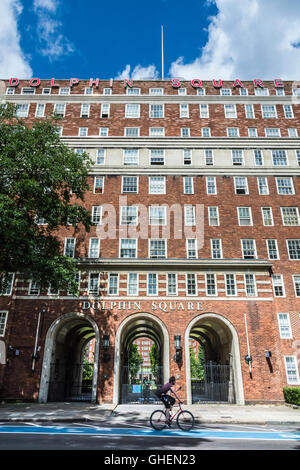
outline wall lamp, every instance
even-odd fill
[[[179,335],[175,335],[174,338],[174,340],[175,354],[173,358],[176,363],[180,363],[182,360],[182,351],[181,340],[181,336]]]
[[[8,352],[11,357],[15,357],[20,355],[20,350],[11,346],[8,346]]]
[[[110,346],[109,335],[103,335],[103,350],[104,348],[103,357],[103,362],[107,363],[108,362],[110,361],[111,357],[108,351],[108,350]]]

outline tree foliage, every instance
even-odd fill
[[[130,346],[129,351],[129,356],[128,360],[129,372],[131,376],[131,377],[134,381],[140,368],[143,363],[143,359],[141,355],[139,354],[138,349],[136,344],[132,343]]]
[[[190,363],[191,377],[195,379],[203,379],[204,377],[204,360],[203,349],[199,346],[198,354],[197,356],[192,348],[190,348]]]
[[[90,161],[86,154],[79,155],[62,143],[57,132],[57,118],[50,117],[34,122],[31,128],[24,120],[14,117],[14,106],[8,105],[6,109],[0,111],[0,281],[3,285],[8,273],[17,272],[26,279],[33,279],[43,287],[48,286],[50,282],[54,289],[65,288],[75,293],[77,286],[75,282],[76,260],[63,255],[62,244],[57,234],[61,226],[68,227],[71,238],[82,223],[88,232],[90,225],[90,215],[81,203],[88,188],[87,178]],[[48,224],[42,225],[36,222],[42,218]]]

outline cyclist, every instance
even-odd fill
[[[179,398],[176,392],[180,390],[181,386],[176,389],[174,387],[176,380],[174,376],[172,376],[167,383],[163,385],[160,391],[161,393],[160,398],[164,404],[166,409],[166,423],[169,428],[170,424],[170,411],[175,403],[175,399],[171,396],[170,397],[169,392],[173,393],[176,397],[178,399],[179,403],[183,403]]]

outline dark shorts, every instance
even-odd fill
[[[168,395],[163,395],[162,394],[161,399],[164,404],[166,408],[169,408],[174,405],[175,401],[175,400],[172,396]]]

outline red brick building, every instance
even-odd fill
[[[130,343],[145,336],[158,345],[162,382],[175,375],[187,403],[203,400],[239,403],[282,402],[284,385],[299,385],[300,335],[300,231],[299,211],[300,191],[300,108],[298,83],[276,81],[220,82],[181,81],[46,80],[0,81],[1,101],[16,104],[16,113],[30,124],[54,111],[63,116],[59,135],[67,145],[90,155],[94,163],[89,176],[90,190],[86,195],[84,204],[91,214],[94,224],[89,234],[83,228],[76,232],[72,226],[62,228],[59,234],[64,252],[78,260],[79,297],[73,297],[66,292],[41,291],[33,282],[27,284],[15,273],[11,275],[11,285],[0,299],[0,371],[1,397],[47,402],[69,399],[77,389],[77,396],[88,396],[83,390],[81,366],[84,348],[91,339],[95,339],[93,378],[88,400],[102,402],[123,402]],[[205,378],[196,384],[191,377],[189,347],[191,339],[197,340],[204,353]],[[223,393],[210,392],[221,387]]]

